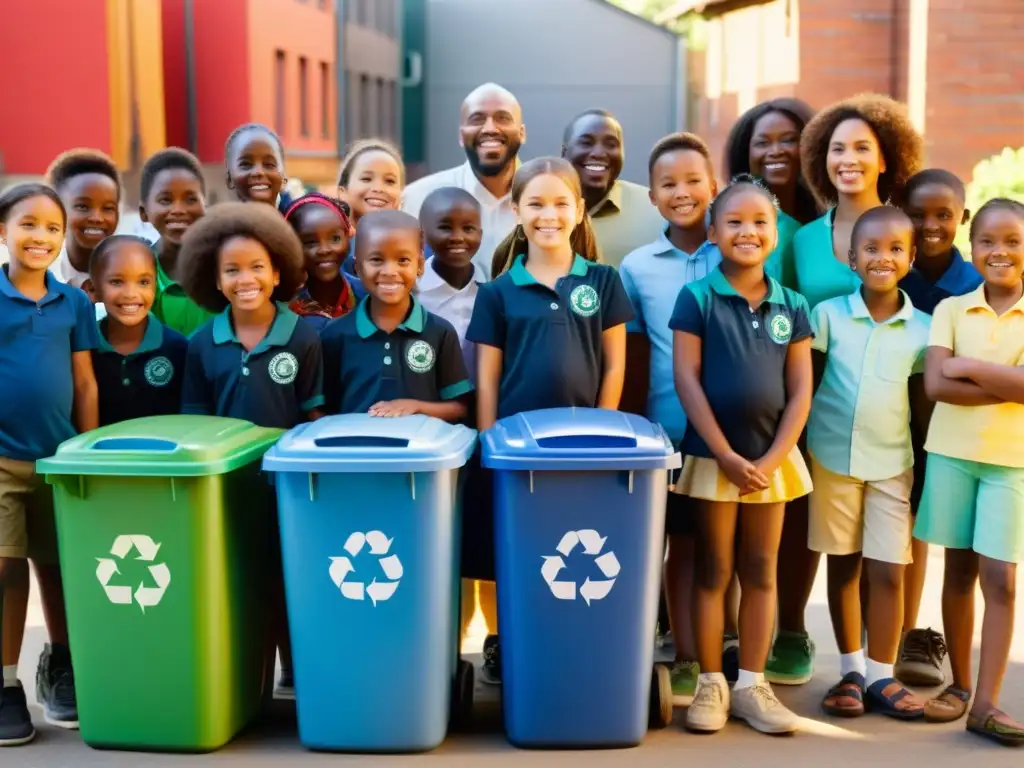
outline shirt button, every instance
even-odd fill
[[[392,358],[389,356],[385,356],[383,360],[384,364],[387,365],[391,365],[392,363]]]
[[[385,350],[389,350],[390,348],[390,342],[386,342],[384,345]]]
[[[250,371],[248,367],[243,367],[241,372],[243,376],[248,376],[250,375]]]
[[[755,329],[759,329],[759,325],[758,321],[754,320],[752,323],[752,327]]]
[[[559,305],[557,303],[553,302],[549,305],[552,310],[557,310],[559,309]]]
[[[129,386],[130,384],[130,379],[126,378],[122,382],[124,386]]]

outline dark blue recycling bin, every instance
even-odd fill
[[[664,546],[664,520],[669,471],[682,462],[662,428],[636,415],[597,409],[566,408],[527,412],[501,420],[481,437],[483,465],[494,471],[496,564],[503,679],[503,699],[506,736],[520,747],[617,747],[639,745],[647,730],[654,638]]]
[[[291,429],[264,457],[263,468],[273,473],[277,489],[283,565],[293,656],[299,733],[302,743],[311,749],[365,752],[410,752],[436,748],[446,737],[453,695],[472,696],[471,666],[457,662],[459,591],[460,474],[476,445],[476,431],[424,416],[385,419],[356,414],[329,417]],[[468,690],[452,684],[458,668]]]

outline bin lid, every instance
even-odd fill
[[[416,415],[394,418],[373,417],[367,414],[346,414],[325,417],[314,422],[303,424],[286,433],[264,458],[263,469],[275,472],[338,473],[370,472],[391,473],[430,472],[458,468],[466,464],[472,455],[476,441],[476,431],[461,425],[454,425],[433,417]]]
[[[662,427],[636,415],[610,410],[572,407],[539,410],[521,413],[501,420],[482,435],[482,462],[485,467],[500,470],[638,470],[679,468],[682,461]]]
[[[163,476],[175,477],[223,474],[244,466],[258,459],[282,435],[282,430],[258,427],[248,421],[214,416],[167,415],[135,419],[106,426],[72,438],[60,445],[55,456],[37,462],[37,472],[49,475]]]

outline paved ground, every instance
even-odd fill
[[[478,707],[477,734],[454,736],[433,754],[413,756],[341,756],[305,752],[297,741],[293,711],[282,701],[272,721],[248,732],[219,753],[202,756],[147,755],[95,751],[84,745],[78,736],[42,725],[35,744],[3,752],[0,763],[5,768],[69,768],[159,766],[278,766],[283,759],[298,767],[343,763],[347,766],[442,765],[448,768],[510,765],[530,762],[547,766],[586,765],[590,768],[617,767],[628,761],[633,766],[678,766],[685,762],[709,761],[734,768],[769,765],[802,766],[891,765],[900,760],[934,768],[983,761],[986,768],[1021,765],[1024,753],[991,747],[964,733],[962,723],[938,727],[921,724],[904,725],[874,715],[851,721],[830,720],[820,715],[819,700],[837,675],[838,663],[827,615],[823,579],[819,578],[809,611],[810,628],[819,645],[819,675],[805,687],[779,690],[786,703],[805,718],[805,731],[794,737],[774,738],[760,735],[735,722],[719,735],[697,736],[682,731],[682,710],[677,710],[675,725],[664,731],[651,732],[643,745],[635,750],[536,752],[517,751],[503,739],[494,689],[477,690],[484,703]],[[1005,688],[1004,708],[1024,718],[1024,620],[1018,618],[1018,629]],[[22,677],[30,681],[45,633],[37,605],[33,605],[29,638],[22,660]],[[941,555],[933,551],[922,621],[938,626]]]

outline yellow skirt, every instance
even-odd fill
[[[718,502],[739,502],[745,504],[767,504],[785,502],[808,495],[813,489],[811,477],[804,459],[798,447],[794,447],[778,469],[770,476],[768,489],[740,496],[738,487],[728,480],[714,459],[686,456],[682,469],[674,487],[674,492],[694,498]]]

